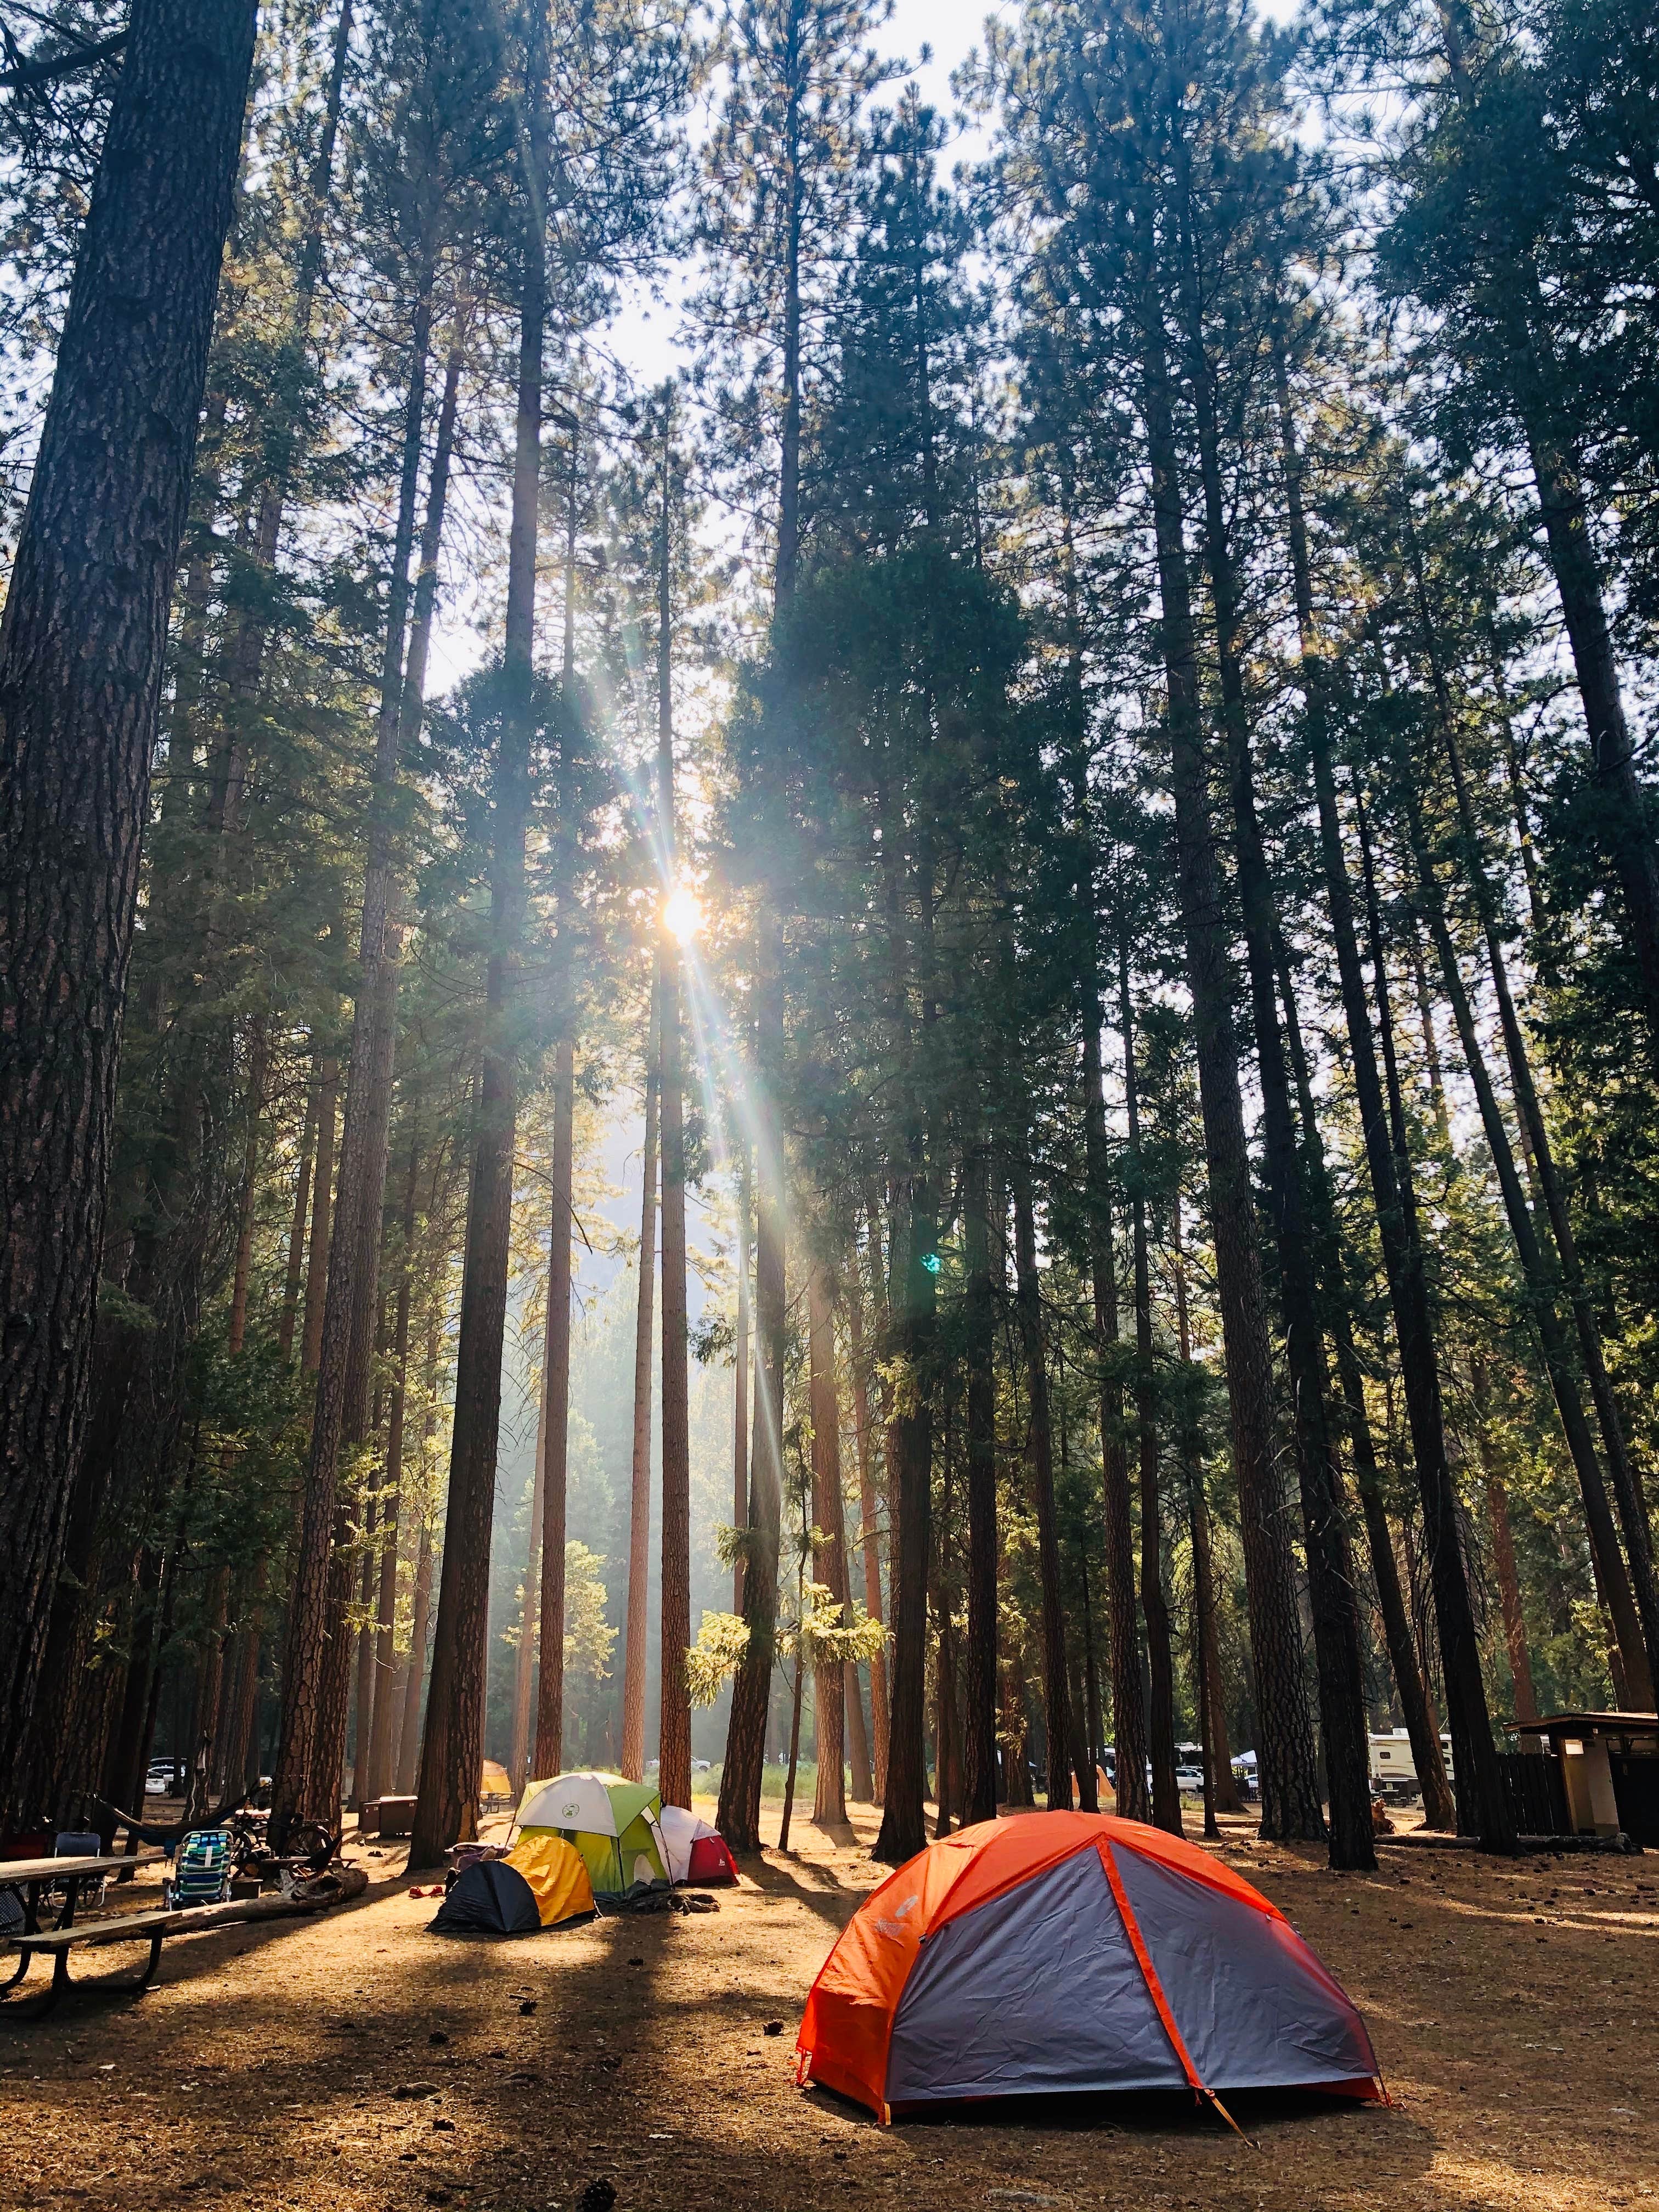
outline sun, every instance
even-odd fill
[[[700,933],[702,917],[699,901],[688,885],[679,884],[666,899],[662,908],[662,921],[677,942],[684,946],[695,940]]]

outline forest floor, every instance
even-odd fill
[[[866,2113],[793,2084],[793,2045],[805,1995],[838,1929],[881,1872],[866,1856],[874,1825],[861,1811],[841,1840],[799,1823],[789,1856],[770,1852],[714,1915],[624,1917],[512,1944],[440,1940],[426,1933],[435,1904],[410,1897],[399,1856],[370,1857],[368,1894],[330,1915],[179,1939],[164,1951],[160,1984],[140,2001],[73,1995],[40,2026],[0,2024],[0,2206],[388,2212],[445,2203],[478,2212],[573,2212],[592,2182],[609,2181],[620,2212],[812,2212],[875,2200],[935,2211],[1120,2205],[1358,2212],[1578,2212],[1659,2198],[1659,2106],[1650,2094],[1659,1966],[1659,1878],[1653,1857],[1576,1854],[1503,1863],[1405,1838],[1385,1846],[1376,1876],[1332,1876],[1315,1852],[1265,1846],[1232,1822],[1219,1850],[1280,1905],[1364,2012],[1397,2109],[1312,2100],[1234,2102],[1254,2148],[1186,2101],[1102,2100],[879,2127]],[[89,1975],[127,1956],[80,1953]]]

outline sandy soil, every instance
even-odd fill
[[[434,1902],[410,1899],[398,1856],[371,1859],[368,1896],[326,1917],[177,1939],[164,1953],[160,1984],[141,2000],[73,1996],[39,2026],[0,2026],[0,2206],[337,2208],[342,2212],[444,2204],[510,2212],[574,2212],[596,2180],[612,2185],[618,2212],[710,2207],[720,2212],[801,2212],[873,2197],[927,2208],[1115,2205],[1486,2212],[1632,2205],[1659,2196],[1659,2103],[1651,2096],[1659,1958],[1659,1875],[1654,1857],[1570,1855],[1493,1867],[1468,1851],[1397,1841],[1376,1877],[1334,1877],[1309,1853],[1262,1846],[1237,1824],[1219,1848],[1286,1911],[1365,2013],[1398,2109],[1237,2100],[1254,2148],[1184,2101],[987,2110],[981,2118],[879,2127],[866,2114],[793,2085],[793,2041],[805,1992],[848,1913],[876,1878],[866,1820],[841,1840],[797,1825],[798,1853],[767,1856],[715,1916],[623,1917],[511,1944],[463,1943],[428,1936]],[[114,1949],[77,1955],[88,1974],[128,1962]]]

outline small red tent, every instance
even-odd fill
[[[1232,2090],[1312,2086],[1365,2100],[1382,2094],[1369,2035],[1354,2006],[1273,1905],[1220,1862],[1177,1837],[1112,1816],[1059,1811],[981,1824],[929,1846],[869,1894],[839,1938],[809,1996],[798,2041],[799,2075],[867,2106],[881,2118],[929,2103],[994,2096],[1188,2087],[1208,2098]]]
[[[728,1845],[714,1827],[687,1809],[672,1806],[662,1807],[660,1820],[670,1878],[676,1884],[738,1883],[738,1871]]]

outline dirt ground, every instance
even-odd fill
[[[72,1996],[40,2025],[0,2024],[0,2205],[380,2212],[439,2203],[504,2212],[575,2212],[595,2181],[613,2186],[617,2211],[805,2212],[873,2198],[924,2207],[1204,2206],[1274,2212],[1515,2212],[1628,2205],[1659,2197],[1659,2103],[1652,2096],[1659,1975],[1659,1869],[1654,1856],[1564,1855],[1494,1866],[1468,1851],[1398,1840],[1374,1877],[1333,1877],[1310,1852],[1263,1846],[1237,1823],[1219,1850],[1279,1903],[1365,2014],[1397,2108],[1235,2100],[1253,2148],[1184,2100],[987,2107],[980,2116],[879,2127],[866,2113],[793,2085],[793,2045],[805,1993],[842,1924],[877,1876],[864,1819],[841,1841],[798,1824],[798,1853],[769,1853],[713,1916],[609,1918],[575,1931],[494,1945],[430,1937],[431,1899],[410,1899],[398,1856],[371,1858],[368,1895],[326,1917],[179,1938],[165,1949],[159,1985],[141,1999]],[[84,1973],[126,1966],[125,1952],[78,1953]]]

